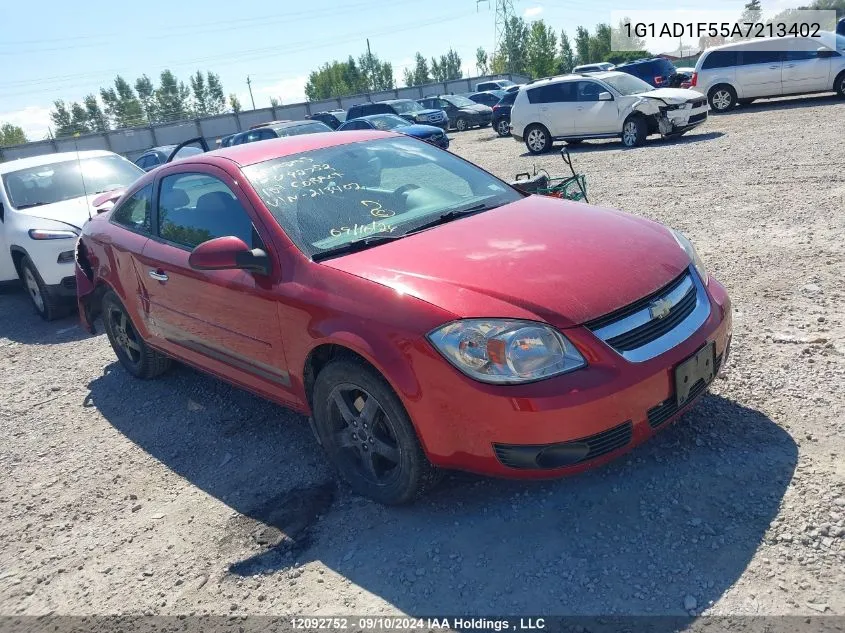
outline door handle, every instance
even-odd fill
[[[166,282],[169,278],[166,273],[155,270],[150,270],[148,274],[153,279],[162,282]]]
[[[781,67],[780,65],[773,65],[768,67],[770,68],[768,69],[777,69]]]

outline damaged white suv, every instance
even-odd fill
[[[626,73],[610,71],[596,73],[568,75],[538,80],[527,85],[519,91],[511,112],[511,129],[514,140],[525,143],[529,153],[537,154],[549,151],[555,141],[564,140],[571,144],[587,139],[620,137],[625,146],[631,147],[641,144],[649,134],[660,134],[665,137],[680,135],[705,122],[708,115],[708,105],[705,97],[693,90],[670,88],[654,88],[646,82]]]

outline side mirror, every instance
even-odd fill
[[[606,91],[602,91],[604,92],[599,93],[598,98],[599,101],[612,101],[613,97],[611,93]]]
[[[817,58],[830,58],[836,55],[836,53],[834,50],[823,47],[819,47],[817,50]]]
[[[196,270],[227,270],[240,269],[262,274],[269,274],[271,268],[270,259],[266,252],[261,249],[250,249],[244,241],[234,236],[224,236],[207,241],[196,246],[189,256],[189,265]]]

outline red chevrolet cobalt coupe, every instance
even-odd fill
[[[491,475],[535,478],[569,474],[610,460],[665,427],[702,395],[726,358],[731,336],[731,304],[724,288],[709,275],[685,236],[640,217],[557,199],[524,195],[480,168],[425,142],[392,133],[362,131],[310,135],[243,145],[194,156],[156,169],[134,183],[112,207],[86,224],[78,244],[76,273],[81,319],[90,332],[99,315],[121,365],[139,379],[158,376],[176,359],[307,415],[325,452],[355,491],[387,504],[407,502],[433,484],[440,469],[462,469]]]

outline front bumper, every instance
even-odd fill
[[[433,350],[418,347],[413,361],[423,397],[404,400],[429,459],[439,466],[499,476],[526,478],[541,478],[575,473],[606,462],[636,446],[680,417],[706,390],[701,390],[682,407],[674,407],[674,367],[712,341],[718,358],[725,364],[731,333],[731,305],[725,289],[711,277],[707,293],[712,308],[706,321],[686,340],[651,360],[636,363],[627,361],[581,326],[564,331],[589,361],[587,368],[550,379],[526,385],[501,386],[477,383],[454,369]]]

